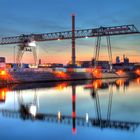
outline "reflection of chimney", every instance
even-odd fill
[[[74,86],[72,86],[72,131],[74,135],[76,132],[76,87]]]

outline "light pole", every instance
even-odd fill
[[[17,46],[14,46],[14,57],[13,55],[14,59],[14,65],[15,63],[15,47]]]

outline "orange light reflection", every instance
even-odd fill
[[[93,84],[93,88],[97,89],[101,87],[102,83],[102,80],[95,80],[94,82],[93,80],[92,86]]]
[[[121,79],[118,79],[116,82],[116,83],[118,86],[122,86],[124,84],[125,80]]]
[[[140,85],[140,78],[138,78],[136,80],[138,85],[139,83]]]
[[[0,102],[5,102],[6,98],[7,88],[4,88],[0,89]]]
[[[66,82],[58,84],[57,84],[55,88],[56,89],[60,91],[65,89],[68,85],[68,83]]]

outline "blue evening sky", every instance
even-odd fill
[[[0,0],[0,36],[13,36],[22,34],[56,32],[54,31],[58,31],[71,30],[71,14],[74,13],[76,14],[76,28],[78,29],[91,28],[103,26],[111,26],[129,24],[134,24],[140,31],[140,10],[139,12],[140,0]],[[53,42],[47,42],[39,44],[40,48],[40,58],[44,60],[44,62],[53,62],[52,55],[54,55],[61,60],[63,59],[65,64],[67,62],[71,59],[71,53],[70,55],[71,50],[70,46],[71,46],[70,41],[65,41],[59,43],[55,41]],[[114,55],[121,55],[126,54],[133,61],[132,55],[135,56],[135,60],[140,58],[138,51],[140,51],[140,35],[129,35],[131,36],[112,37],[112,44]],[[86,40],[77,40],[77,59],[82,59],[90,60],[93,55],[95,40],[91,39]],[[11,46],[1,46],[0,51],[0,56],[4,54],[9,62],[13,57],[11,52],[13,47]],[[107,50],[103,47],[103,54],[106,56],[105,51]],[[103,40],[103,46],[105,45],[105,40]],[[87,51],[87,53],[84,52]]]

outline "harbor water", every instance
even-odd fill
[[[3,140],[26,140],[40,140],[38,139],[47,140],[85,140],[106,140],[111,139],[118,140],[139,140],[140,138],[140,78],[135,79],[111,79],[83,81],[59,82],[38,83],[30,84],[9,85],[8,87],[0,87],[0,139]]]

